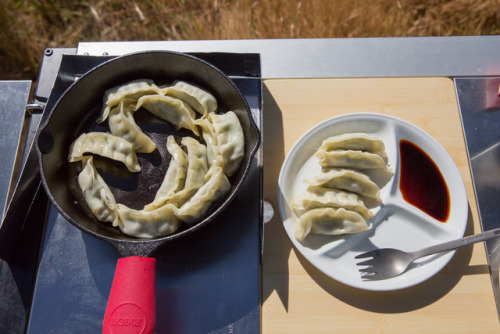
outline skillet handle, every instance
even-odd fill
[[[156,259],[144,257],[125,257],[118,260],[105,314],[103,326],[103,333],[140,333],[149,334],[154,332],[155,324],[155,289]]]

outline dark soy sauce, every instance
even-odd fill
[[[418,208],[437,220],[442,222],[446,222],[449,216],[450,208],[450,199],[448,187],[439,169],[432,159],[419,147],[408,140],[402,139],[399,143],[401,168],[400,169],[400,181],[399,186],[404,200]]]

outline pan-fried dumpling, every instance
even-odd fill
[[[370,135],[365,133],[346,133],[337,136],[333,136],[323,140],[321,147],[322,151],[345,150],[356,150],[376,154],[382,157],[387,162],[387,157],[385,151],[385,146],[382,140],[374,135]]]
[[[336,209],[332,208],[317,208],[309,211],[303,214],[298,222],[294,226],[294,235],[297,240],[302,241],[307,235],[312,234],[339,235],[357,233],[371,229],[372,224],[368,225],[363,217],[358,213],[340,208]]]
[[[181,206],[205,183],[208,169],[207,156],[207,151],[206,146],[200,143],[196,139],[189,137],[182,137],[181,144],[187,147],[188,168],[187,171],[185,185],[183,189],[175,193],[169,200],[169,202],[177,207]]]
[[[110,112],[108,122],[111,133],[116,136],[120,137],[132,143],[134,148],[137,153],[150,153],[156,149],[156,144],[146,135],[143,132],[136,123],[133,116],[133,111],[137,101],[125,98],[120,101],[118,106],[113,108]]]
[[[130,172],[139,172],[141,169],[135,152],[132,144],[124,139],[107,133],[99,132],[91,132],[89,133],[84,133],[77,138],[71,145],[70,149],[69,160],[71,162],[79,161],[83,159],[83,154],[88,153],[97,154],[124,163]]]
[[[357,212],[366,220],[370,219],[374,214],[367,208],[362,200],[356,194],[340,190],[313,186],[308,186],[307,190],[293,199],[291,203],[291,207],[294,213],[299,217],[300,217],[306,212],[316,208],[326,207],[341,208]]]
[[[353,192],[359,195],[375,199],[379,202],[381,201],[380,196],[380,188],[365,174],[354,170],[346,169],[331,169],[317,175],[311,179],[304,181],[310,185],[345,190],[351,192]]]
[[[119,227],[122,232],[133,237],[144,238],[152,238],[164,236],[177,232],[181,222],[175,217],[173,207],[170,205],[165,205],[157,209],[150,211],[138,210],[132,209],[124,205],[118,203],[117,208],[119,219]]]
[[[162,94],[174,97],[179,99],[187,103],[192,108],[197,112],[203,116],[207,116],[208,113],[217,111],[217,102],[214,96],[202,89],[191,84],[182,81],[178,81],[175,85],[163,88],[162,90]]]
[[[316,153],[316,156],[319,160],[319,164],[323,167],[346,168],[351,168],[360,170],[371,169],[380,169],[389,172],[393,172],[387,165],[384,159],[380,156],[376,154],[367,152],[351,150],[340,150],[326,151],[320,148]]]
[[[229,111],[223,114],[217,114],[213,113],[209,114],[209,119],[212,123],[216,134],[217,143],[224,163],[224,168],[225,174],[229,177],[233,175],[238,170],[244,155],[244,135],[242,127],[236,114],[231,111]]]
[[[217,143],[217,135],[214,128],[213,124],[206,118],[195,119],[194,123],[201,128],[202,136],[205,141],[207,148],[208,167],[217,166],[224,168],[224,164],[220,150]]]
[[[122,99],[127,98],[135,100],[144,95],[153,94],[157,94],[161,92],[159,88],[155,85],[153,81],[148,79],[138,79],[125,84],[108,89],[105,93],[103,99],[103,105],[100,117],[98,118],[97,122],[101,123],[107,118],[112,107],[118,106],[118,105]]]
[[[185,184],[188,167],[188,162],[187,155],[176,142],[174,136],[169,136],[167,139],[167,149],[172,157],[163,181],[152,203],[145,206],[143,210],[150,211],[156,209],[163,205],[177,192],[183,189]]]
[[[146,95],[139,98],[135,111],[142,107],[144,108],[153,114],[170,123],[178,129],[183,128],[190,130],[196,135],[199,135],[198,129],[193,123],[193,121],[196,117],[195,113],[190,106],[179,99],[161,95]]]
[[[212,167],[209,172],[209,176],[207,182],[185,203],[179,208],[174,208],[176,217],[186,223],[191,224],[200,221],[205,216],[212,204],[225,196],[228,192],[231,186],[221,167]]]
[[[84,167],[78,176],[78,182],[83,194],[83,196],[91,210],[98,220],[102,222],[111,222],[115,227],[117,224],[117,204],[114,196],[109,188],[96,169],[93,163],[93,156],[85,156],[81,162]]]

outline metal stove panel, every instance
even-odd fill
[[[14,171],[15,169],[17,152],[21,141],[21,137],[25,116],[25,112],[31,88],[31,81],[0,81],[0,114],[2,118],[0,122],[0,152],[2,152],[0,159],[0,211],[3,217],[4,212],[7,205],[7,200],[11,183],[11,176],[15,175]]]
[[[480,77],[476,78],[456,78],[455,82],[460,110],[475,192],[480,219],[483,231],[500,227],[500,104],[500,98],[498,94],[500,83],[500,78],[494,77]],[[500,255],[500,240],[496,238],[485,242],[493,288],[499,316],[500,318],[500,286],[499,277]]]

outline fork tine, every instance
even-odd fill
[[[360,266],[369,266],[373,265],[374,261],[373,257],[372,259],[366,260],[367,261],[358,262],[357,265]]]
[[[362,273],[372,274],[376,274],[377,273],[376,270],[375,272],[373,267],[367,267],[369,268],[364,268],[357,270]]]
[[[372,256],[376,255],[379,250],[373,250],[371,251],[367,251],[369,252],[362,253],[356,256],[355,255],[355,259],[360,259],[370,257],[374,257]]]

